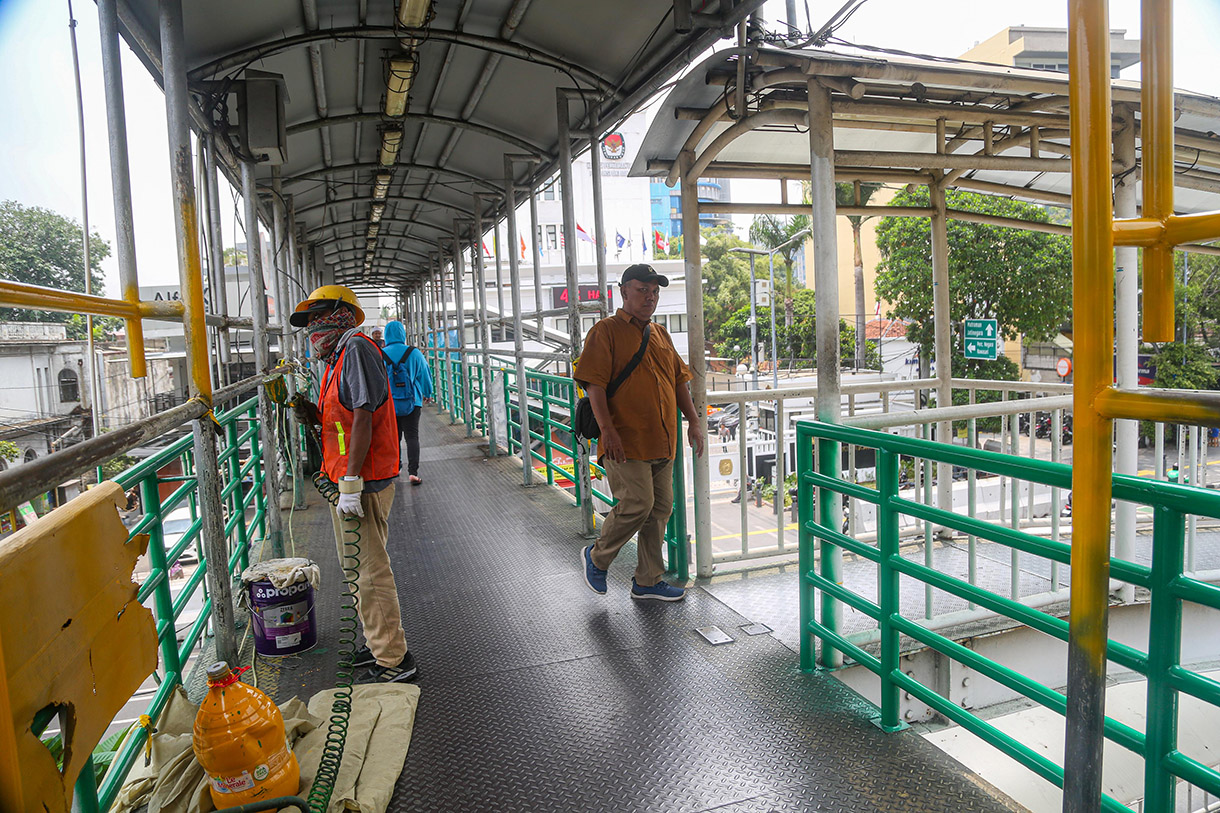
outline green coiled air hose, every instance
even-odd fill
[[[339,663],[336,673],[336,692],[331,711],[325,745],[308,798],[311,813],[323,813],[327,810],[342,760],[352,706],[353,666],[357,636],[357,611],[358,581],[360,562],[361,522],[357,516],[340,520],[344,523],[343,586],[341,596],[338,638]],[[337,504],[339,493],[337,486],[329,481],[321,472],[314,472],[312,479],[314,486],[331,505]]]

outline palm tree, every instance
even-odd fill
[[[769,249],[782,245],[800,231],[809,227],[809,216],[799,215],[790,218],[762,215],[755,218],[749,230],[750,241]],[[802,244],[798,242],[787,247],[780,253],[784,260],[785,294],[784,325],[791,328],[794,318],[792,292],[792,274],[791,269],[792,261],[798,251],[802,249]]]
[[[861,232],[862,224],[868,217],[860,215],[846,215],[852,228],[856,325],[856,367],[865,357],[865,285],[862,255]],[[856,181],[852,183],[836,183],[836,205],[841,206],[865,206],[873,193],[880,188],[881,184]]]

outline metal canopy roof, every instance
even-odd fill
[[[237,142],[237,99],[230,92],[247,68],[283,76],[286,87],[287,160],[279,169],[284,195],[290,195],[304,242],[322,246],[337,280],[355,285],[396,288],[428,274],[440,239],[451,240],[455,219],[470,221],[474,207],[473,192],[484,193],[483,216],[503,216],[504,154],[537,157],[536,165],[520,164],[516,183],[531,186],[554,173],[558,151],[557,88],[580,88],[587,104],[572,100],[570,123],[576,131],[607,131],[763,2],[710,2],[689,33],[676,33],[672,0],[618,0],[612,3],[564,0],[403,0],[404,5],[431,6],[432,19],[415,28],[402,27],[396,0],[193,0],[183,3],[186,52],[196,128],[221,129],[233,144]],[[157,0],[124,0],[119,9],[125,37],[159,81],[160,61]],[[365,273],[367,227],[384,131],[401,128],[403,133],[369,274]],[[404,117],[394,118],[385,114],[390,59],[411,54],[417,62]],[[260,188],[271,186],[272,168],[261,163],[256,170]],[[222,148],[222,157],[235,177],[235,152]]]
[[[705,177],[786,177],[808,180],[807,83],[811,78],[832,89],[836,174],[840,180],[931,181],[930,169],[948,170],[951,185],[1064,206],[1070,205],[1067,74],[953,60],[859,56],[821,51],[787,51],[761,48],[748,50],[743,115],[738,114],[737,52],[720,52],[709,57],[674,87],[653,122],[632,168],[632,175],[666,176],[672,184],[678,177],[675,160],[683,149],[693,151],[699,174]],[[1220,98],[1180,91],[1176,95],[1176,209],[1181,213],[1220,209]],[[1113,83],[1116,134],[1123,126],[1123,107],[1132,110],[1137,130],[1138,173],[1140,84],[1117,79]],[[948,145],[944,155],[936,155],[938,119]],[[1116,175],[1131,167],[1115,166]]]

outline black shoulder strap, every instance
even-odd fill
[[[651,322],[645,326],[641,343],[637,351],[627,365],[611,384],[606,392],[607,399],[611,398],[624,381],[629,377],[636,368],[642,359],[646,351],[649,341],[651,329]]]

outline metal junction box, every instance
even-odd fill
[[[285,107],[287,100],[286,86],[282,76],[255,70],[246,70],[244,78],[244,91],[240,99],[240,122],[243,145],[248,152],[272,165],[282,165],[287,159],[287,148],[285,118]]]

